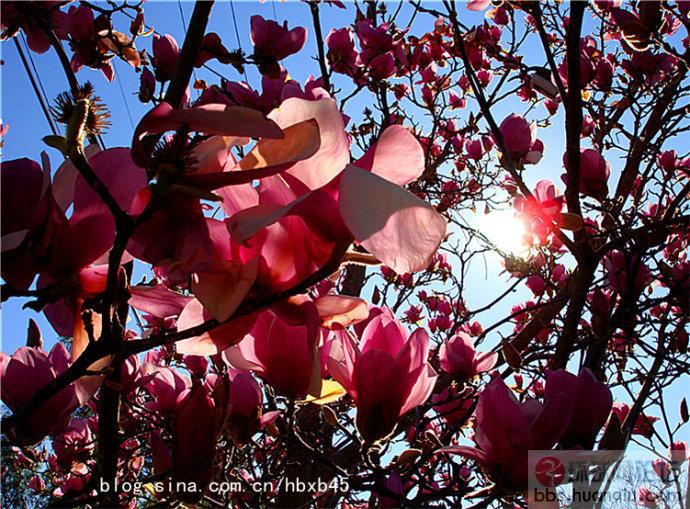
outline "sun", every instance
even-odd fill
[[[476,216],[476,226],[479,231],[500,250],[504,252],[519,256],[524,255],[528,252],[529,248],[525,240],[525,236],[527,232],[525,225],[512,210],[497,210],[484,214],[479,212]]]

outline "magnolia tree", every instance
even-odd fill
[[[299,17],[285,21],[252,15],[249,41],[206,30],[219,5],[198,1],[181,40],[158,32],[143,2],[2,2],[2,36],[57,59],[70,86],[45,110],[55,134],[36,133],[35,151],[2,163],[2,300],[24,299],[27,346],[0,355],[3,442],[2,479],[5,506],[164,506],[181,502],[206,507],[525,507],[530,501],[527,458],[531,450],[621,450],[639,446],[655,451],[658,483],[630,481],[643,506],[654,509],[670,491],[682,508],[688,505],[681,473],[687,466],[687,404],[678,394],[688,369],[690,165],[687,148],[690,47],[690,1],[540,3],[524,1],[366,2],[348,5],[332,0],[289,6]],[[113,61],[140,79],[138,100],[147,105],[126,147],[104,148],[110,113],[96,90],[115,79]],[[472,220],[478,211],[504,213],[498,239]],[[314,68],[306,84],[295,81],[288,72],[292,61]],[[191,77],[210,67],[221,78],[215,83]],[[477,299],[477,273],[494,272]],[[89,84],[89,68],[103,72],[102,85]],[[54,331],[38,329],[35,313],[42,313]],[[261,73],[260,86],[248,85],[246,71]],[[503,242],[519,230],[518,249]],[[44,150],[61,163],[54,172]],[[42,337],[59,337],[44,349]]]

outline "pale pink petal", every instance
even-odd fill
[[[196,336],[177,342],[176,347],[177,352],[184,355],[213,355],[222,351],[241,340],[250,330],[256,318],[256,314],[250,314],[239,317]],[[197,299],[193,299],[184,309],[178,318],[177,325],[178,331],[183,331],[200,325],[213,318]]]
[[[215,318],[221,322],[229,319],[243,301],[257,276],[258,258],[254,259],[247,263],[228,263],[224,270],[216,271],[205,271],[194,274],[192,278],[192,290],[196,297],[211,314]]]
[[[392,182],[402,186],[420,177],[425,168],[424,153],[421,146],[414,136],[403,126],[395,125],[385,129],[376,143],[371,146],[364,156],[354,163],[357,167],[368,170]]]
[[[283,138],[282,130],[272,121],[256,110],[239,106],[230,106],[219,104],[207,104],[189,109],[175,109],[168,103],[162,102],[145,115],[135,130],[132,142],[133,157],[138,166],[145,167],[149,164],[149,156],[144,149],[142,141],[145,136],[152,134],[161,134],[185,125],[191,130],[211,135],[215,134],[227,136],[253,137],[260,138]]]
[[[482,373],[488,371],[494,367],[498,359],[498,353],[494,352],[490,352],[478,356],[476,360],[476,364],[475,368],[478,373]]]
[[[325,295],[315,300],[315,304],[321,318],[322,326],[330,328],[336,325],[343,327],[365,320],[369,314],[367,302],[359,298],[340,295]]]
[[[467,8],[472,11],[481,11],[487,8],[488,6],[491,2],[491,0],[469,0],[467,4]]]
[[[437,375],[436,371],[430,366],[425,364],[419,374],[413,374],[411,379],[412,385],[410,392],[401,408],[401,415],[425,403],[431,395],[435,386]]]
[[[474,447],[466,446],[450,446],[448,447],[444,447],[437,450],[436,453],[456,454],[465,457],[473,459],[483,463],[489,462],[485,453],[481,450]]]
[[[312,101],[296,98],[289,98],[267,116],[272,119],[282,128],[310,119],[315,119],[318,123],[321,139],[321,146],[318,152],[309,159],[299,162],[286,171],[300,180],[310,189],[317,189],[332,180],[345,166],[349,161],[349,142],[345,131],[341,114],[334,99],[323,99],[316,101]]]
[[[179,315],[187,304],[192,300],[192,297],[188,297],[173,291],[161,283],[152,286],[140,285],[130,287],[131,296],[128,303],[133,307],[155,317],[162,318],[171,317]]]
[[[247,155],[229,171],[209,173],[192,173],[183,177],[181,182],[199,189],[212,190],[231,185],[247,183],[281,172],[293,166],[296,162],[308,159],[318,151],[321,141],[319,134],[319,127],[315,120],[310,119],[288,127],[283,130],[284,137],[279,139],[265,138],[261,139]]]
[[[380,177],[349,164],[343,175],[340,188],[340,212],[345,223],[354,236],[368,250],[382,262],[398,273],[404,273],[424,269],[429,263],[446,234],[446,220],[427,203],[400,187]]]

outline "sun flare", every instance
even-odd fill
[[[522,255],[526,253],[528,249],[528,245],[525,241],[526,230],[525,225],[516,215],[512,210],[498,210],[487,213],[489,214],[478,213],[476,217],[477,225],[478,230],[490,241],[503,252],[518,255]]]

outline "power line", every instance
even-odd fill
[[[39,86],[46,104],[50,104],[50,100],[45,90],[37,68],[35,63],[27,41],[26,36],[23,32],[20,32],[22,38],[23,46],[34,73],[36,75],[38,84]],[[54,121],[55,120],[51,118]]]
[[[236,36],[238,47],[242,51],[242,46],[240,38],[239,32],[234,5],[234,1],[230,0],[229,5],[230,3],[231,10]],[[245,78],[245,82],[249,85],[248,75],[247,77],[246,69],[243,68],[243,73]]]
[[[180,0],[177,1],[177,2],[183,30],[183,33],[186,33],[187,29],[187,25]],[[197,70],[193,69],[193,75],[195,83],[196,83],[197,79],[196,71]]]
[[[44,98],[42,96],[24,53],[16,37],[13,38],[15,46],[17,50],[31,84],[43,112],[50,127],[53,134],[57,136],[58,132],[57,129],[50,114]]]
[[[124,91],[121,81],[119,77],[119,72],[115,73],[116,79],[125,107],[132,129],[135,129],[133,118],[131,114],[129,106]]]

